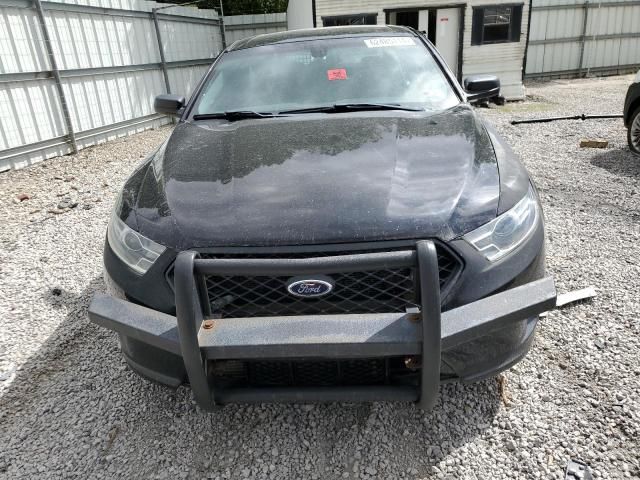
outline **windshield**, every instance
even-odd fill
[[[198,115],[237,111],[267,112],[271,113],[348,103],[367,103],[399,105],[429,110],[443,110],[458,104],[459,100],[430,52],[418,39],[410,37],[361,37],[313,40],[270,45],[235,51],[225,54],[216,65],[203,89],[192,113]]]

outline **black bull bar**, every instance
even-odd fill
[[[457,346],[517,321],[537,315],[555,306],[556,293],[553,278],[547,277],[441,313],[438,263],[435,245],[429,240],[417,242],[416,248],[398,251],[296,259],[199,259],[197,252],[187,251],[178,254],[175,264],[176,317],[102,294],[95,294],[89,309],[90,320],[95,323],[182,357],[194,396],[201,409],[212,410],[218,404],[237,402],[286,402],[394,400],[417,401],[421,409],[430,410],[437,400],[440,378],[441,351]],[[421,307],[419,313],[389,313],[205,319],[203,307],[208,300],[204,280],[205,275],[259,276],[264,275],[292,276],[339,273],[406,267],[414,268]],[[207,360],[350,358],[389,357],[396,355],[420,355],[421,359],[420,386],[358,386],[251,388],[219,388],[207,370]]]

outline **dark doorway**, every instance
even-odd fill
[[[418,11],[401,11],[396,13],[396,25],[399,25],[411,27],[417,30],[418,28],[419,16]]]
[[[436,41],[436,26],[437,10],[431,9],[428,13],[428,29],[427,36],[430,42],[435,45]]]

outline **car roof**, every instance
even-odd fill
[[[298,41],[302,40],[319,39],[331,37],[356,36],[358,35],[369,36],[377,36],[392,35],[396,36],[415,35],[414,31],[406,27],[391,25],[364,25],[362,26],[350,26],[328,27],[284,31],[274,33],[262,34],[236,41],[229,47],[228,51],[232,51],[274,44]]]

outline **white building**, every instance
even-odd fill
[[[358,24],[393,24],[410,26],[424,32],[441,53],[454,73],[461,79],[467,75],[484,73],[497,75],[501,81],[501,95],[510,100],[524,99],[523,68],[527,38],[529,3],[510,0],[297,0],[290,0],[287,15],[289,29]]]

